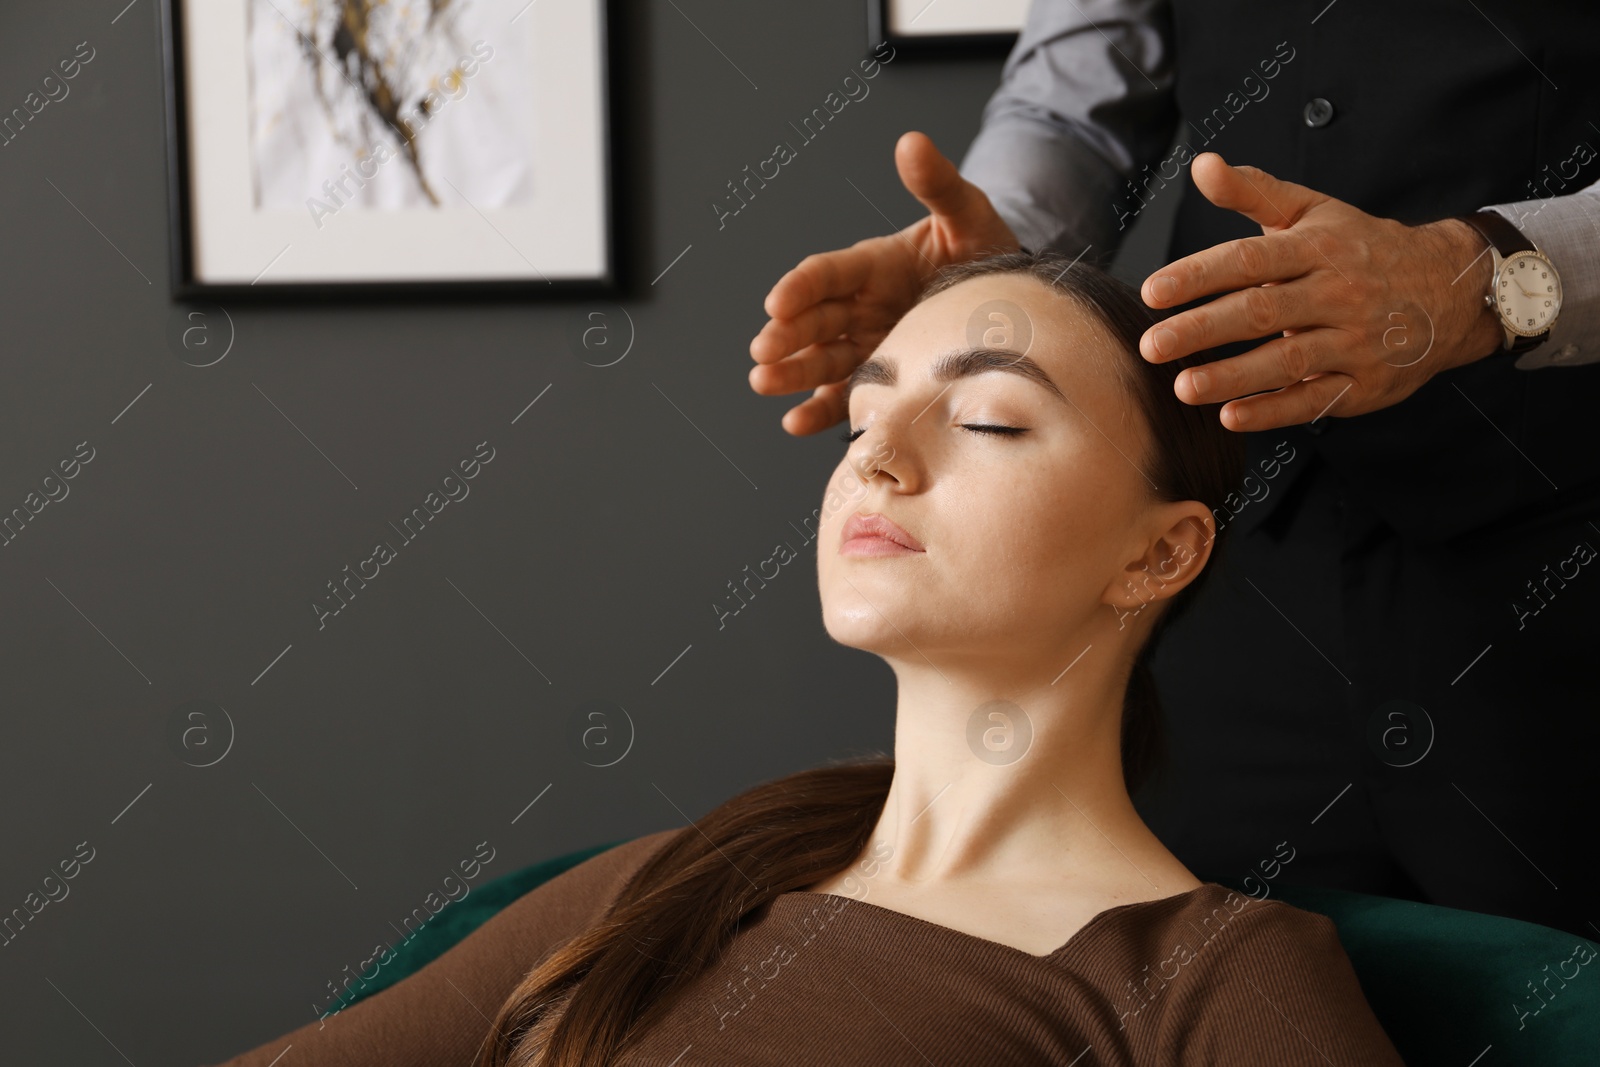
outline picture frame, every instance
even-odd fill
[[[397,5],[365,0],[317,0],[288,6],[270,0],[161,0],[166,105],[171,288],[174,300],[468,297],[564,298],[615,294],[618,288],[614,43],[608,0],[539,4],[529,0],[441,0],[432,4]]]
[[[869,43],[874,47],[884,43],[913,53],[931,55],[956,53],[1005,54],[1014,46],[1025,19],[1028,0],[868,0]]]

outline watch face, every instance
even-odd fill
[[[1524,252],[1504,260],[1495,282],[1495,302],[1502,321],[1511,332],[1523,336],[1532,336],[1542,333],[1549,328],[1561,306],[1562,292],[1557,272],[1547,259],[1537,253]]]

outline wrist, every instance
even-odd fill
[[[1450,318],[1459,323],[1459,343],[1451,361],[1451,366],[1459,366],[1504,352],[1505,331],[1498,314],[1485,300],[1492,283],[1495,258],[1486,240],[1476,228],[1460,218],[1452,217],[1429,224],[1440,244],[1440,262],[1454,280],[1449,284],[1447,304],[1450,310]]]

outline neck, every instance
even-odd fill
[[[1022,890],[1070,885],[1147,884],[1156,889],[1187,874],[1141,821],[1124,784],[1119,742],[1126,671],[1092,651],[1069,668],[1017,686],[1027,671],[989,659],[966,671],[943,662],[937,670],[925,662],[893,662],[899,680],[893,780],[869,847],[893,849],[873,882],[888,891],[1004,885]]]

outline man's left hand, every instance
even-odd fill
[[[1175,261],[1146,278],[1141,291],[1147,306],[1163,309],[1215,293],[1226,294],[1163,320],[1140,338],[1141,355],[1158,363],[1225,343],[1283,334],[1249,351],[1181,372],[1174,385],[1179,398],[1191,404],[1228,402],[1219,411],[1224,427],[1238,431],[1256,431],[1315,421],[1328,415],[1348,417],[1398,404],[1439,372],[1500,352],[1503,335],[1496,316],[1484,304],[1493,262],[1479,231],[1457,218],[1413,227],[1375,216],[1304,186],[1280,180],[1253,166],[1230,166],[1215,152],[1206,152],[1191,163],[1195,187],[1215,205],[1241,213],[1261,226],[1264,235],[1226,242]]]

